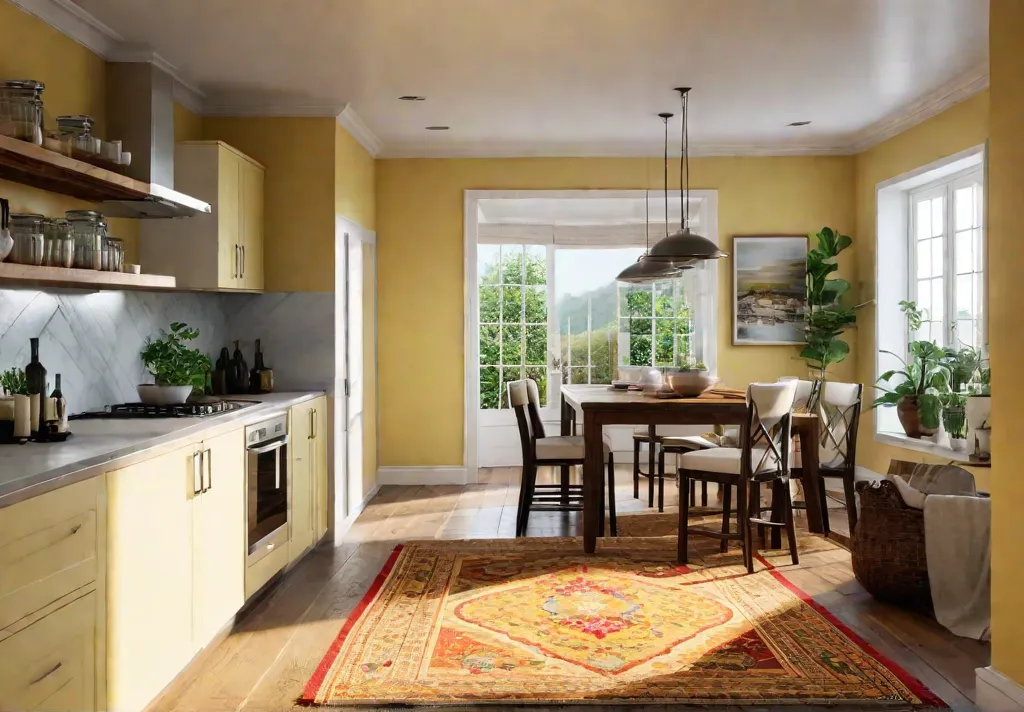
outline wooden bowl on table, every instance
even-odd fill
[[[676,370],[666,375],[667,384],[676,395],[683,397],[697,397],[710,389],[719,382],[718,378],[710,375],[709,371],[695,370]]]

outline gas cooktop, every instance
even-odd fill
[[[231,400],[209,400],[167,405],[152,405],[140,403],[130,403],[107,406],[103,411],[87,412],[70,416],[69,419],[88,419],[121,418],[125,419],[140,418],[198,418],[236,411],[255,404],[259,401]]]

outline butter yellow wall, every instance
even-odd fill
[[[856,250],[857,272],[865,295],[872,297],[875,293],[876,238],[876,188],[877,184],[955,153],[985,143],[989,129],[989,93],[984,91],[932,118],[856,156]],[[949,462],[919,452],[880,444],[874,441],[874,411],[866,411],[862,421],[857,455],[858,463],[878,472],[886,472],[890,460],[894,458],[912,461]],[[870,387],[875,381],[875,304],[860,311],[858,334],[858,353],[862,355],[857,364],[857,377],[865,386],[871,400],[876,392]],[[978,468],[975,473],[979,488],[988,488],[989,472]]]
[[[377,162],[377,200],[379,300],[380,465],[385,466],[457,466],[463,464],[464,373],[463,218],[463,191],[469,189],[640,189],[660,185],[662,167],[659,159],[406,159]],[[776,234],[803,235],[829,225],[851,235],[854,228],[854,159],[850,157],[708,158],[691,160],[691,185],[696,189],[718,189],[719,231],[725,251],[730,251],[733,234]],[[738,384],[808,372],[794,347],[733,347],[731,343],[731,260],[719,262],[719,372],[727,383]],[[410,398],[409,387],[411,382],[427,383],[426,397]],[[855,354],[836,370],[837,377],[852,376]],[[852,259],[843,265],[844,276],[854,280]]]
[[[8,2],[0,2],[0,24],[5,40],[0,43],[0,77],[36,79],[46,85],[43,96],[46,127],[56,128],[56,116],[68,114],[88,114],[96,120],[96,133],[104,137],[105,103],[105,63],[103,59],[46,24]],[[53,217],[63,215],[66,210],[93,209],[94,205],[68,197],[0,180],[0,196],[9,198],[13,213],[37,213]],[[129,262],[137,261],[138,225],[134,220],[109,220],[110,234],[124,239]]]
[[[334,207],[335,203],[333,150],[336,121],[332,118],[233,118],[207,117],[202,120],[203,137],[208,140],[222,140],[265,165],[265,233],[264,252],[265,290],[273,292],[307,291],[334,292]]]
[[[203,130],[203,117],[194,113],[182,105],[175,103],[173,116],[174,124],[174,138],[175,142],[203,140],[204,135]]]
[[[1024,379],[1021,374],[1024,334],[1019,315],[1024,256],[1020,241],[1020,211],[1024,201],[1024,99],[1024,49],[1020,43],[1024,32],[1024,4],[1016,0],[990,0],[990,111],[988,247],[989,323],[989,347],[993,374],[992,403],[993,432],[992,507],[992,666],[1024,687],[1024,618],[1019,610],[1024,581],[1022,558],[1024,531],[1021,527],[1019,505],[1024,499],[1024,479],[1021,475],[1021,464],[1024,460],[1024,441],[1020,435],[1024,421]]]

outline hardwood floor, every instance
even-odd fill
[[[322,544],[242,615],[228,636],[203,652],[150,707],[148,712],[276,712],[305,709],[293,704],[346,618],[364,594],[396,544],[415,539],[505,538],[514,536],[519,474],[518,468],[498,468],[482,471],[480,485],[383,487],[350,529],[340,546]],[[787,569],[787,577],[829,609],[883,655],[897,662],[941,697],[953,710],[974,710],[975,669],[989,664],[989,645],[955,637],[933,621],[874,601],[854,579],[848,555],[841,551],[823,558],[805,557],[798,569]],[[577,514],[538,512],[531,514],[528,536],[576,536],[581,524]],[[631,476],[625,467],[617,473],[617,503],[619,514],[648,511],[645,501],[633,500]],[[666,483],[666,511],[676,511],[676,487]],[[837,509],[832,518],[842,518]]]

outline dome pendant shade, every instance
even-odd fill
[[[616,277],[616,281],[637,284],[650,283],[657,280],[674,278],[679,276],[683,268],[670,265],[653,263],[646,259],[646,252],[634,263],[626,268]]]
[[[661,265],[669,265],[675,267],[691,266],[694,261],[727,257],[726,253],[722,252],[714,242],[693,232],[687,227],[661,240],[652,247],[645,260]]]

